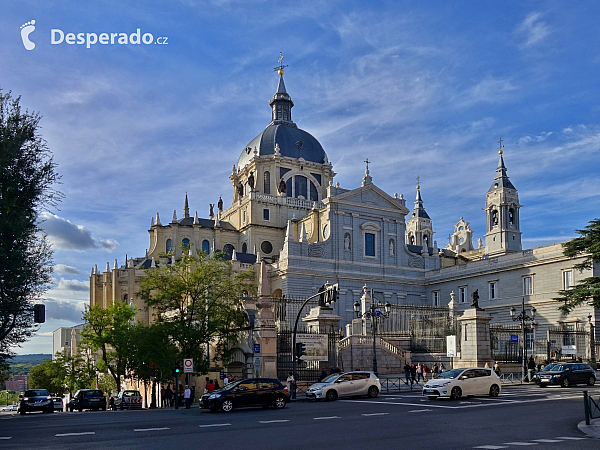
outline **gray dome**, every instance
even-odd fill
[[[238,167],[242,169],[254,156],[254,148],[258,151],[257,156],[268,155],[273,155],[275,150],[275,144],[279,145],[281,156],[296,158],[302,158],[307,161],[324,164],[326,160],[326,154],[321,145],[316,138],[307,132],[298,128],[294,125],[278,124],[271,123],[257,136],[250,142],[242,152],[238,161]]]

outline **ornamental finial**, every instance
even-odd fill
[[[281,77],[284,73],[284,70],[282,70],[286,67],[288,67],[288,65],[283,65],[282,62],[284,57],[282,53],[283,52],[280,52],[280,56],[278,60],[279,64],[280,65],[274,68],[274,69]]]

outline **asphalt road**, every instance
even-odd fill
[[[600,440],[588,438],[577,429],[577,423],[583,419],[582,386],[568,389],[557,387],[542,389],[535,386],[506,387],[498,398],[476,397],[458,401],[444,400],[431,401],[414,392],[395,395],[380,395],[377,399],[356,398],[327,402],[294,402],[282,410],[256,408],[235,410],[230,413],[213,413],[197,409],[169,409],[46,414],[35,413],[22,416],[12,413],[1,413],[0,418],[0,449],[56,449],[119,448],[138,449],[215,448],[282,449],[366,449],[377,448],[428,449],[519,448],[525,446],[552,450],[600,448]],[[586,388],[596,396],[600,395],[600,387]]]

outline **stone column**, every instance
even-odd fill
[[[454,367],[483,367],[487,362],[492,368],[493,362],[491,354],[490,337],[490,325],[491,317],[482,309],[477,307],[473,307],[466,310],[460,318],[456,319],[461,327],[460,358],[455,360]]]
[[[260,263],[259,292],[259,300],[256,305],[258,312],[257,318],[255,321],[255,339],[256,343],[260,344],[260,355],[254,355],[261,357],[260,377],[271,378],[277,378],[277,334],[272,306],[272,300],[270,296],[270,287],[267,272],[266,265],[263,259]]]

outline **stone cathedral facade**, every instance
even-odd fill
[[[427,214],[419,185],[413,206],[401,195],[386,193],[376,185],[367,166],[361,185],[344,187],[335,182],[334,168],[320,142],[293,121],[292,110],[294,103],[285,86],[281,68],[276,91],[270,101],[270,123],[242,149],[231,171],[231,203],[226,206],[221,198],[205,219],[189,212],[187,193],[181,213],[155,214],[148,229],[150,244],[146,254],[112,266],[107,263],[104,272],[94,266],[90,279],[90,303],[106,306],[115,300],[138,304],[136,292],[144,270],[170,261],[164,254],[180,255],[182,243],[199,252],[224,251],[240,269],[256,266],[257,279],[261,260],[266,264],[270,297],[308,297],[327,281],[339,284],[339,300],[334,306],[336,314],[342,317],[340,327],[353,321],[353,303],[361,298],[364,284],[373,289],[375,299],[393,304],[448,305],[454,292],[453,308],[459,313],[470,306],[472,292],[479,291],[479,304],[492,318],[492,323],[512,323],[508,312],[512,306],[519,308],[524,297],[528,307],[535,306],[538,313],[536,332],[542,337],[549,326],[574,327],[596,321],[598,312],[589,307],[581,307],[567,315],[560,313],[554,300],[559,290],[573,286],[579,279],[598,274],[598,266],[582,274],[572,268],[578,261],[563,257],[561,243],[530,249],[522,249],[519,194],[509,177],[501,150],[497,167],[481,167],[490,173],[490,189],[480,194],[486,218],[485,243],[480,238],[474,246],[470,225],[461,216],[446,248],[439,248],[434,237],[434,220]],[[138,320],[149,321],[151,312],[138,305]]]

